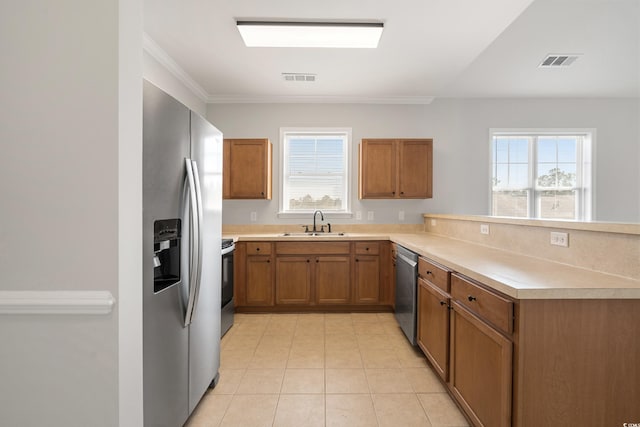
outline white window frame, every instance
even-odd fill
[[[286,198],[285,196],[287,155],[286,142],[286,135],[291,134],[305,135],[303,134],[316,135],[324,134],[329,135],[342,135],[346,136],[346,143],[344,148],[345,182],[345,199],[344,210],[339,211],[323,210],[325,218],[352,218],[351,205],[351,162],[352,140],[352,128],[323,127],[282,127],[280,130],[280,165],[279,169],[280,187],[279,208],[278,217],[283,218],[308,218],[313,212],[313,210],[290,211],[285,209]]]
[[[493,141],[495,136],[523,136],[532,137],[570,135],[583,135],[583,142],[577,147],[578,155],[576,162],[576,188],[579,192],[576,207],[577,218],[568,221],[586,222],[592,221],[595,210],[595,161],[594,157],[596,137],[596,129],[590,128],[489,128],[489,143],[490,147],[489,154],[489,215],[493,215],[493,186],[494,146]],[[528,187],[516,190],[527,191],[528,195],[527,217],[520,218],[560,221],[565,219],[543,218],[538,217],[539,211],[538,200],[536,196],[536,170],[537,160],[535,143],[528,145]]]

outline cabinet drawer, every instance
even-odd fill
[[[379,254],[379,242],[355,242],[355,253],[358,254],[366,255],[368,254],[375,255]]]
[[[446,292],[450,292],[450,272],[444,267],[422,257],[420,257],[418,264],[418,273],[420,277],[430,282]]]
[[[247,250],[247,254],[250,255],[257,255],[255,254],[266,255],[271,254],[272,248],[272,244],[267,242],[249,242],[246,244]]]
[[[505,333],[510,335],[513,331],[513,302],[462,277],[452,273],[451,278],[451,292],[452,298],[459,301],[459,303]]]
[[[350,253],[350,242],[328,242],[317,242],[313,243],[301,242],[276,242],[276,254],[295,255],[309,255],[332,254],[337,255]]]

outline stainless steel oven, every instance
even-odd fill
[[[234,260],[233,262],[235,246],[232,239],[222,239],[222,248],[221,301],[221,337],[230,329],[233,324],[234,318],[234,282],[233,278],[234,274]]]

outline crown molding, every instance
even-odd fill
[[[143,34],[143,50],[145,51],[163,66],[183,84],[197,96],[201,100],[206,103],[211,96],[176,62],[171,57],[168,53],[161,48],[145,31]]]
[[[425,105],[431,104],[435,98],[430,96],[401,96],[379,97],[338,96],[247,96],[231,95],[213,96],[207,98],[206,102],[209,104],[240,104],[251,103],[255,104],[268,103],[284,103],[307,104],[384,104]]]

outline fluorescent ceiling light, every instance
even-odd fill
[[[237,27],[247,47],[307,47],[330,48],[377,48],[383,29],[383,23],[375,22],[360,23],[356,22],[287,22],[252,21],[237,21]]]

